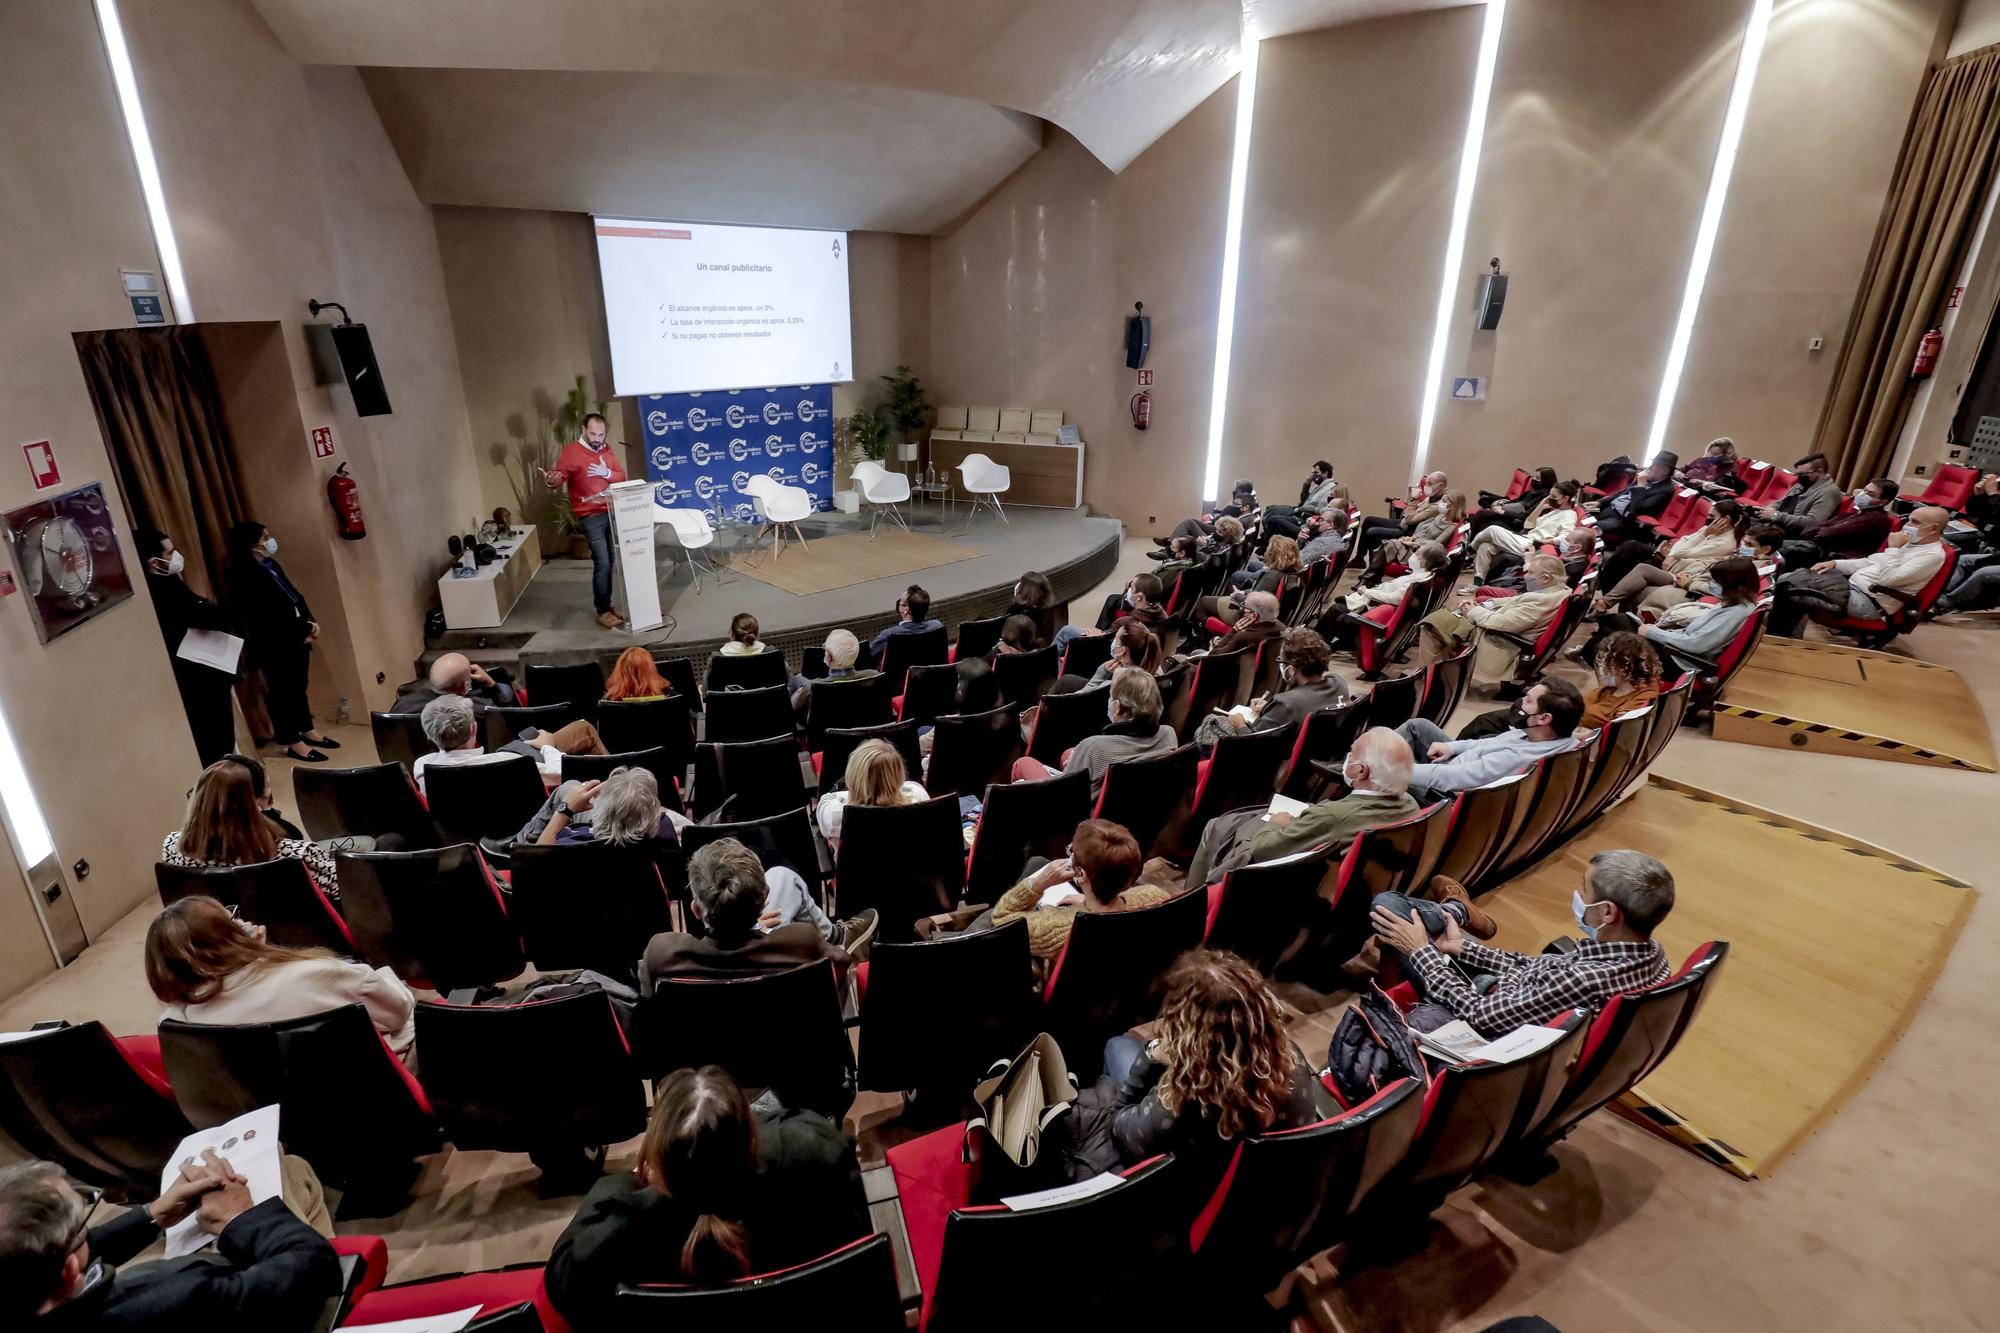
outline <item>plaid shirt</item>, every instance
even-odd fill
[[[1603,942],[1584,939],[1574,953],[1527,955],[1499,950],[1466,940],[1459,956],[1466,970],[1496,975],[1497,984],[1486,994],[1478,993],[1442,952],[1429,944],[1405,960],[1417,975],[1424,998],[1443,1005],[1488,1038],[1501,1036],[1524,1024],[1544,1023],[1575,1007],[1595,1013],[1614,995],[1645,989],[1666,979],[1671,971],[1663,948],[1656,940]]]

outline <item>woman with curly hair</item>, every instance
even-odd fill
[[[1632,631],[1618,631],[1606,638],[1596,657],[1597,681],[1584,691],[1585,711],[1579,726],[1583,728],[1602,727],[1620,714],[1652,704],[1660,692],[1662,681],[1662,665],[1658,655],[1645,638]]]
[[[1106,1045],[1103,1077],[1076,1100],[1067,1166],[1072,1179],[1081,1180],[1171,1151],[1180,1159],[1219,1163],[1223,1150],[1245,1135],[1306,1125],[1318,1120],[1310,1061],[1285,1037],[1278,1000],[1263,977],[1243,959],[1223,951],[1197,950],[1184,955],[1170,971],[1155,1040],[1144,1043],[1130,1034],[1114,1037]]]

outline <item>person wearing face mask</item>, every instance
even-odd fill
[[[1838,513],[1806,531],[1803,539],[1786,542],[1783,547],[1788,567],[1801,569],[1823,560],[1863,558],[1883,548],[1894,526],[1889,507],[1900,493],[1898,483],[1879,477],[1854,493],[1852,512]]]
[[[1195,739],[1205,752],[1222,737],[1247,731],[1262,732],[1302,724],[1314,711],[1344,703],[1349,696],[1345,679],[1329,671],[1332,650],[1315,630],[1294,627],[1283,633],[1278,664],[1280,692],[1253,702],[1254,722],[1236,713],[1214,714],[1202,720]]]
[[[1093,801],[1102,791],[1105,774],[1112,763],[1166,753],[1180,744],[1174,730],[1159,723],[1163,705],[1157,681],[1151,673],[1134,666],[1115,669],[1107,697],[1108,722],[1105,730],[1078,743],[1064,758],[1062,773],[1087,769],[1091,775]],[[1015,781],[1040,781],[1056,775],[1056,771],[1031,758],[1017,760],[1012,773]]]
[[[177,651],[189,630],[215,631],[242,637],[242,628],[235,614],[193,590],[184,580],[185,558],[171,538],[158,529],[136,529],[133,539],[146,570],[147,584],[169,655],[176,683],[203,769],[235,749],[235,725],[231,694],[237,675],[178,657]]]
[[[1488,1038],[1498,1038],[1525,1024],[1545,1024],[1572,1008],[1596,1012],[1612,997],[1658,985],[1672,970],[1655,932],[1674,907],[1675,887],[1671,872],[1655,858],[1633,850],[1606,850],[1592,855],[1581,888],[1572,892],[1572,914],[1584,938],[1574,950],[1531,955],[1497,949],[1466,939],[1454,914],[1442,913],[1435,938],[1415,909],[1405,916],[1378,905],[1371,913],[1378,940],[1401,957],[1405,971],[1424,1000],[1438,1004]]]
[[[1691,596],[1698,596],[1706,586],[1712,565],[1738,552],[1737,526],[1744,514],[1737,502],[1725,500],[1713,505],[1708,521],[1700,528],[1671,543],[1661,564],[1643,563],[1635,564],[1614,583],[1599,584],[1609,590],[1594,600],[1593,614],[1601,615],[1607,611],[1662,610]]]
[[[1547,554],[1534,554],[1524,565],[1522,594],[1514,597],[1481,601],[1467,598],[1455,608],[1436,611],[1422,622],[1423,629],[1436,637],[1442,657],[1456,654],[1470,638],[1479,644],[1474,660],[1474,678],[1488,682],[1504,680],[1513,674],[1520,652],[1509,640],[1487,635],[1486,630],[1518,636],[1533,641],[1560,612],[1569,594],[1562,561]]]
[[[1839,509],[1842,493],[1831,478],[1829,465],[1823,453],[1800,458],[1794,465],[1796,481],[1776,505],[1758,509],[1759,520],[1783,527],[1788,535],[1799,536],[1834,516]]]
[[[1396,730],[1420,761],[1412,771],[1410,786],[1413,798],[1422,806],[1523,770],[1543,758],[1577,747],[1575,733],[1585,705],[1578,687],[1559,677],[1544,676],[1529,685],[1521,699],[1520,725],[1486,738],[1452,740],[1442,728],[1425,718],[1412,718]]]
[[[1409,745],[1394,730],[1379,727],[1368,730],[1355,741],[1341,766],[1345,792],[1339,798],[1321,801],[1295,816],[1281,813],[1265,818],[1267,806],[1258,805],[1220,815],[1204,828],[1185,881],[1189,889],[1218,881],[1229,871],[1324,846],[1330,856],[1340,857],[1363,829],[1397,822],[1415,814],[1419,808],[1408,792],[1413,761]]]
[[[1810,612],[1827,611],[1862,619],[1884,619],[1912,601],[1942,567],[1945,559],[1941,536],[1950,513],[1940,507],[1926,506],[1912,511],[1903,529],[1893,535],[1888,546],[1864,559],[1825,561],[1781,577],[1774,586],[1775,600],[1767,632],[1786,637],[1798,637]]]
[[[1587,506],[1595,514],[1602,538],[1609,547],[1636,535],[1643,527],[1636,521],[1642,517],[1655,517],[1664,511],[1678,487],[1673,476],[1679,460],[1675,453],[1663,450],[1653,457],[1645,471],[1629,486],[1606,499]]]
[[[230,527],[226,542],[231,558],[232,598],[245,623],[246,652],[263,677],[273,742],[285,747],[289,757],[306,762],[328,762],[322,749],[338,749],[339,745],[318,730],[306,694],[312,649],[320,630],[303,595],[276,560],[278,541],[261,522],[247,520]]]

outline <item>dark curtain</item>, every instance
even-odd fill
[[[155,329],[110,329],[74,335],[78,354],[116,477],[133,527],[156,527],[170,536],[187,560],[183,576],[193,589],[227,602],[225,536],[230,526],[246,517],[248,506],[239,484],[235,453],[212,363],[197,331],[189,326]],[[250,673],[238,684],[237,695],[254,737],[271,735],[260,682]]]
[[[1827,455],[1835,477],[1850,487],[1884,473],[1904,425],[1913,387],[1909,374],[1921,337],[1936,323],[1947,288],[1961,269],[1977,213],[1991,182],[2000,131],[2000,48],[1991,47],[1945,62],[1930,73],[1921,92],[1876,235],[1816,435],[1816,448]]]

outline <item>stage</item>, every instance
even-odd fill
[[[762,639],[785,651],[796,666],[800,647],[819,645],[832,628],[846,627],[865,640],[896,619],[895,603],[908,584],[919,583],[932,594],[933,615],[950,625],[998,614],[1010,601],[1014,582],[1024,570],[1039,570],[1049,579],[1059,603],[1092,588],[1110,574],[1119,557],[1122,524],[1081,510],[1008,508],[1006,523],[985,512],[968,526],[968,509],[960,503],[947,515],[933,505],[903,507],[911,529],[907,536],[885,516],[871,540],[869,514],[823,513],[801,523],[807,546],[790,543],[772,565],[769,539],[752,548],[753,526],[725,528],[696,557],[712,561],[719,574],[702,573],[699,593],[671,528],[658,528],[655,560],[666,624],[650,631],[608,630],[596,624],[591,597],[589,560],[546,559],[500,628],[448,632],[429,641],[425,661],[443,651],[460,650],[485,666],[598,659],[607,665],[626,647],[643,644],[657,655],[704,657],[725,642],[731,617],[743,611],[759,618]],[[825,590],[795,593],[776,583]]]

